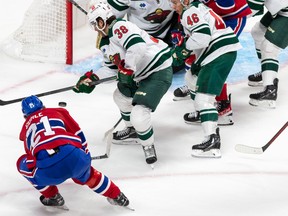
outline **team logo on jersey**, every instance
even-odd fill
[[[118,67],[119,63],[120,65],[121,59],[121,58],[119,53],[115,53],[117,54],[111,55],[109,56],[109,60]]]
[[[155,10],[155,12],[149,14],[145,17],[143,18],[146,20],[151,22],[152,23],[162,23],[171,12],[171,10],[163,10],[160,8],[159,8]]]
[[[141,2],[139,5],[140,9],[145,9],[147,5],[146,4],[145,2]]]

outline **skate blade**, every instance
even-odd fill
[[[190,95],[183,97],[175,97],[174,95],[173,101],[182,101],[191,99]]]
[[[219,116],[218,119],[218,125],[221,126],[226,126],[233,125],[234,123],[232,118],[233,117],[229,115],[227,116]]]
[[[112,140],[112,144],[119,145],[139,145],[140,143],[141,142],[137,139],[126,139],[128,140],[124,140],[118,141]]]
[[[193,121],[195,122],[190,121],[186,121],[184,120],[185,123],[189,125],[200,125],[201,123],[200,119],[199,121]]]
[[[263,86],[263,81],[258,82],[254,82],[248,81],[248,86],[253,87],[258,87]]]
[[[250,99],[249,104],[253,106],[265,108],[271,109],[275,109],[276,107],[276,101],[272,100],[263,100],[261,101],[253,99]]]
[[[69,208],[65,205],[61,206],[45,206],[45,208],[49,211],[58,210],[59,209],[60,210],[69,211]]]
[[[125,209],[126,207],[126,209],[131,211],[135,211],[135,209],[130,207],[131,206],[124,206]]]
[[[203,158],[221,158],[221,154],[220,149],[212,149],[208,151],[196,150],[192,150],[192,154],[191,152],[192,157]]]

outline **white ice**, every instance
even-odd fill
[[[288,213],[288,161],[287,128],[262,155],[250,155],[238,153],[233,149],[237,143],[260,147],[267,143],[288,119],[288,102],[286,96],[288,88],[288,59],[280,65],[279,78],[279,91],[276,109],[270,110],[253,107],[248,104],[249,95],[262,89],[248,87],[245,76],[242,81],[229,85],[228,89],[232,94],[234,125],[220,128],[222,143],[222,159],[201,159],[191,157],[191,146],[202,141],[204,135],[200,126],[186,125],[183,121],[183,114],[192,110],[190,101],[172,102],[174,85],[164,97],[155,113],[152,114],[155,136],[155,144],[158,156],[158,160],[153,171],[145,162],[143,152],[140,146],[126,146],[112,145],[110,158],[92,161],[92,165],[112,179],[128,197],[135,212],[123,208],[111,206],[105,198],[91,191],[88,187],[76,185],[70,179],[58,187],[71,211],[50,210],[43,207],[39,200],[40,195],[17,171],[15,163],[24,152],[23,144],[17,139],[23,122],[20,103],[16,103],[0,107],[0,116],[1,124],[0,137],[2,149],[0,153],[1,175],[0,194],[0,216],[62,215],[77,216],[99,215],[112,216],[116,215],[151,216],[253,216],[282,216]],[[57,107],[59,101],[67,102],[67,108],[71,114],[79,123],[86,135],[93,156],[105,154],[106,143],[102,140],[104,133],[116,123],[120,116],[119,112],[111,97],[117,83],[113,82],[108,84],[101,84],[90,94],[76,94],[70,91],[43,97],[41,98],[47,107]],[[79,74],[65,72],[65,65],[58,65],[26,62],[8,57],[0,52],[0,99],[9,100],[73,85],[79,79]],[[0,25],[1,30],[0,41],[2,41],[20,25],[24,13],[31,1],[15,0],[13,1],[1,1],[0,14],[1,18]],[[94,49],[95,35],[87,26],[75,32],[75,61],[78,62],[100,52]],[[247,32],[253,21],[248,21]],[[246,60],[256,57],[249,54]],[[125,127],[122,122],[117,129]]]

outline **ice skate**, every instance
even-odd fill
[[[183,118],[184,118],[185,123],[190,124],[199,124],[201,123],[200,118],[200,112],[198,111],[193,112],[184,114]]]
[[[217,102],[216,107],[216,108],[218,112],[218,125],[221,126],[233,125],[234,123],[232,116],[233,114],[231,106],[231,95],[229,95],[229,99],[227,100],[222,100]],[[187,113],[183,116],[185,123],[190,124],[197,124],[201,123],[200,116],[200,112],[198,111],[194,111],[196,112]]]
[[[272,85],[265,86],[263,91],[258,93],[250,94],[250,99],[249,104],[253,106],[258,106],[268,108],[274,108],[276,107],[276,103],[278,87],[278,81],[280,81],[276,78],[275,78]]]
[[[234,123],[232,115],[233,115],[231,104],[231,94],[229,94],[228,100],[223,100],[217,101],[216,110],[217,108],[218,114],[218,125],[220,126],[224,126],[233,125]]]
[[[262,86],[263,85],[262,76],[262,72],[259,72],[248,76],[248,85],[252,87]]]
[[[174,90],[174,96],[173,100],[175,101],[186,100],[190,99],[190,92],[188,86],[184,85],[185,86],[182,86]]]
[[[128,127],[123,130],[119,131],[113,133],[112,143],[115,144],[124,145],[135,144],[140,144],[138,136],[134,127]]]
[[[49,198],[44,197],[44,195],[41,195],[40,198],[41,203],[45,206],[52,207],[65,210],[69,210],[69,209],[65,204],[64,198],[62,197],[60,193],[58,193],[54,196]]]
[[[151,165],[152,168],[154,168],[152,164],[153,164],[157,161],[157,157],[154,145],[152,144],[153,145],[143,146],[142,145],[146,161],[146,163]]]
[[[193,145],[192,148],[192,155],[193,157],[208,158],[221,158],[221,154],[220,149],[221,144],[219,132],[219,127],[218,129],[217,127],[216,132],[217,133],[209,135],[206,140],[204,140],[201,144]]]
[[[129,201],[127,197],[121,192],[115,199],[109,198],[107,198],[108,202],[112,205],[124,206],[128,206],[129,205]]]

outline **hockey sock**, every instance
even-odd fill
[[[227,83],[224,83],[222,90],[219,96],[216,96],[216,101],[228,100],[227,89]]]
[[[86,183],[85,184],[89,186],[93,191],[106,197],[114,199],[120,194],[120,190],[108,177],[104,175],[100,172],[91,167],[91,173],[90,177]]]

